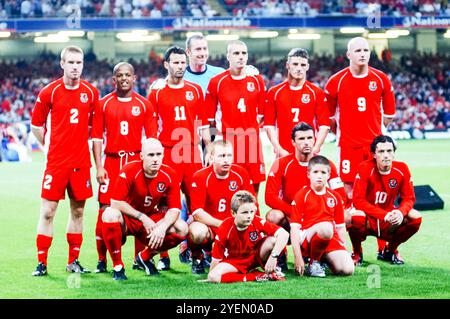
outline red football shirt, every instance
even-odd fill
[[[375,160],[373,159],[361,163],[358,170],[358,174],[356,177],[353,192],[353,203],[356,209],[362,210],[369,216],[383,220],[386,214],[395,208],[394,203],[398,196],[403,200],[398,208],[405,217],[413,207],[415,200],[413,181],[408,167],[404,162],[393,161],[391,170],[386,174],[382,174],[378,171]]]
[[[338,124],[337,133],[338,142],[340,146],[346,146],[357,147],[369,145],[375,137],[382,134],[382,130],[383,116],[388,117],[395,117],[395,98],[392,85],[386,74],[369,66],[368,74],[363,77],[357,77],[352,75],[349,68],[346,68],[331,77],[325,87],[331,117],[335,116]]]
[[[285,81],[273,87],[268,90],[264,114],[264,126],[276,126],[278,133],[278,139],[282,148],[290,152],[294,152],[294,148],[291,142],[291,132],[293,127],[300,122],[305,122],[312,126],[316,132],[321,125],[330,128],[329,111],[325,95],[322,89],[307,81],[300,87],[291,87],[287,81]]]
[[[231,217],[231,209],[230,205],[232,196],[239,190],[246,190],[254,194],[254,189],[251,183],[250,177],[245,169],[237,165],[233,164],[227,178],[220,178],[214,173],[213,166],[211,165],[196,172],[193,177],[191,201],[191,206],[193,214],[196,214],[196,210],[202,209],[215,218],[222,220],[228,217]]]
[[[116,92],[112,92],[101,99],[93,117],[93,125],[91,135],[93,140],[102,140],[104,132],[106,132],[106,144],[105,153],[117,153],[120,151],[133,152],[140,151],[143,133],[144,129],[146,137],[156,137],[157,127],[156,114],[152,106],[149,101],[134,91],[130,98],[121,98],[117,96]]]
[[[234,218],[232,217],[225,219],[217,231],[212,252],[212,258],[218,261],[225,259],[242,259],[258,253],[256,248],[262,239],[269,236],[275,236],[277,232],[281,229],[279,226],[269,222],[257,216],[255,216],[251,224],[244,230],[238,230],[234,222]]]
[[[196,145],[199,143],[199,139],[197,130],[205,127],[209,127],[204,104],[204,96],[200,86],[194,83],[184,80],[182,85],[170,85],[166,83],[166,87],[156,90],[151,90],[149,97],[150,101],[154,107],[158,117],[159,129],[159,139],[163,146],[172,147],[177,144],[191,144]]]
[[[254,130],[257,135],[259,132],[259,128],[257,116],[263,114],[265,101],[265,86],[264,81],[260,75],[256,76],[249,76],[243,75],[239,77],[235,77],[231,75],[229,69],[211,78],[206,95],[206,101],[208,120],[216,120],[216,125],[218,129],[225,136],[227,128],[233,130],[240,128],[245,130],[250,128]]]
[[[266,184],[265,195],[265,201],[267,205],[273,209],[277,209],[282,211],[288,215],[292,215],[292,208],[291,204],[296,194],[302,187],[310,185],[310,181],[307,175],[308,162],[299,162],[293,153],[289,155],[276,159],[272,165]],[[328,182],[330,188],[338,192],[346,202],[346,195],[343,184],[337,172],[336,167],[332,161],[330,161],[330,166],[331,170]]]
[[[37,127],[45,127],[45,145],[48,145],[47,162],[47,167],[84,168],[91,166],[88,142],[89,134],[89,122],[91,114],[98,104],[99,94],[97,89],[85,80],[81,80],[77,87],[69,87],[65,85],[62,77],[44,87],[39,94],[32,114],[31,125]]]
[[[146,177],[144,173],[142,161],[135,161],[127,164],[121,171],[116,181],[112,192],[111,199],[118,201],[125,201],[137,210],[149,216],[158,212],[157,208],[160,203],[167,205],[168,209],[176,209],[181,210],[180,189],[180,184],[173,169],[163,164],[160,169],[156,177],[150,178]]]
[[[293,209],[293,213],[291,217],[291,225],[298,225],[303,229],[307,229],[316,224],[322,222],[334,222],[336,226],[345,226],[344,217],[344,208],[341,196],[336,192],[326,187],[323,193],[321,194],[316,193],[310,186],[306,186],[295,194]]]

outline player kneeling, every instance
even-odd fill
[[[327,263],[332,273],[338,275],[351,275],[354,271],[354,266],[350,255],[345,249],[345,230],[343,201],[340,195],[327,187],[327,181],[330,176],[330,164],[328,159],[319,155],[313,157],[308,164],[308,176],[310,180],[310,186],[305,186],[295,194],[293,212],[291,218],[291,244],[293,249],[295,260],[294,264],[295,270],[299,275],[303,275],[305,268],[303,257],[309,257],[309,265],[307,274],[313,277],[326,277],[325,271],[321,264],[321,260]]]
[[[162,164],[164,149],[158,140],[150,138],[142,142],[141,161],[130,162],[122,169],[116,182],[111,198],[111,206],[105,210],[102,217],[103,225],[103,237],[114,265],[113,276],[115,280],[127,280],[121,256],[121,247],[125,242],[127,235],[132,235],[147,246],[144,250],[139,253],[136,258],[137,265],[143,267],[148,275],[159,274],[151,258],[156,254],[174,247],[186,238],[188,227],[186,223],[178,218],[181,209],[180,204],[180,184],[173,169]]]
[[[227,218],[219,227],[216,236],[212,253],[212,261],[207,281],[218,283],[277,280],[284,280],[284,274],[277,268],[277,258],[288,242],[289,235],[284,229],[261,218],[254,215],[257,209],[255,197],[247,191],[238,191],[233,197],[231,201],[231,209],[233,217]],[[258,271],[256,268],[260,266],[263,267],[265,272]]]

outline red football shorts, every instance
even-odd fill
[[[70,168],[47,167],[44,173],[41,190],[41,198],[53,201],[57,201],[65,199],[65,194],[66,188],[69,198],[78,201],[85,200],[93,196],[92,187],[90,177],[90,167],[76,169]]]
[[[341,180],[345,183],[353,183],[355,179],[359,165],[362,162],[371,158],[370,146],[354,147],[340,146],[338,149],[339,173]]]
[[[259,242],[255,248],[255,253],[245,257],[241,258],[226,258],[221,261],[222,262],[230,264],[236,268],[239,272],[245,274],[259,267],[265,268],[265,263],[261,260],[260,253],[261,248],[263,244],[268,237],[265,237]]]
[[[106,205],[110,205],[110,201],[113,187],[121,169],[128,163],[134,161],[140,160],[140,152],[135,153],[124,153],[123,156],[106,154],[104,161],[104,168],[108,174],[108,179],[105,184],[99,185],[98,194],[98,200],[100,204]]]
[[[254,184],[258,184],[265,181],[265,167],[261,141],[259,135],[255,134],[250,135],[234,136],[228,137],[227,135],[227,139],[233,144],[234,163],[239,165],[246,169],[249,174],[251,179]]]
[[[200,150],[198,146],[190,145],[177,145],[173,147],[164,147],[164,156],[163,163],[174,169],[178,176],[181,181],[181,189],[183,193],[189,196],[191,192],[192,183],[194,173],[203,168],[201,155]]]
[[[346,249],[343,242],[341,241],[339,236],[335,229],[333,235],[333,236],[330,241],[327,248],[325,250],[324,254],[327,254],[333,251],[341,250],[345,250],[346,252]],[[301,245],[302,256],[305,257],[310,257],[310,244],[306,238],[306,234],[305,233],[303,241]],[[307,231],[306,229],[305,232]]]
[[[126,236],[132,235],[145,245],[149,242],[147,238],[148,234],[145,228],[142,223],[138,220],[134,218],[128,216],[124,214],[122,214],[126,226],[126,230],[123,235],[122,240],[123,245],[126,241]],[[156,223],[163,219],[165,215],[164,211],[155,214],[151,214],[149,217]]]
[[[374,237],[380,238],[387,241],[392,241],[393,239],[394,231],[391,231],[391,227],[390,223],[383,221],[385,220],[380,220],[373,217],[368,216],[367,215],[366,230],[367,235],[376,236]]]

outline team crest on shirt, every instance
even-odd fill
[[[335,205],[335,200],[332,198],[327,198],[327,206],[331,208],[333,208]]]
[[[249,235],[250,241],[255,242],[253,241],[257,241],[258,237],[258,232],[256,231],[252,231],[254,232],[249,232]]]
[[[133,116],[139,116],[141,112],[140,107],[138,106],[134,106],[133,105],[132,110],[131,112]]]
[[[191,101],[194,99],[194,96],[192,91],[186,91],[186,100]]]
[[[376,81],[370,81],[369,86],[369,90],[371,91],[375,91],[377,89],[377,85]]]
[[[80,101],[83,103],[87,103],[88,101],[88,97],[87,93],[80,93]]]
[[[302,99],[301,101],[306,104],[307,103],[311,102],[310,101],[310,94],[302,94]]]
[[[229,188],[231,191],[235,191],[237,189],[237,185],[238,186],[236,181],[230,181],[229,186]]]
[[[389,180],[389,187],[393,189],[393,188],[397,187],[398,183],[396,179],[392,178]]]
[[[162,193],[163,192],[165,191],[166,187],[165,183],[163,182],[159,182],[157,185],[157,191]]]
[[[247,89],[250,93],[251,92],[255,91],[255,86],[253,82],[248,82],[247,85]]]

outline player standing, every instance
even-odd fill
[[[32,116],[31,129],[40,144],[48,150],[46,167],[43,177],[41,196],[42,200],[38,225],[36,243],[38,254],[38,265],[32,276],[42,276],[47,274],[47,256],[53,237],[53,221],[60,200],[65,198],[66,188],[70,199],[70,215],[67,227],[67,241],[69,245],[69,255],[66,270],[70,272],[85,273],[89,271],[81,266],[78,260],[82,240],[83,220],[85,201],[92,196],[92,188],[90,178],[90,156],[88,143],[89,133],[89,119],[98,102],[99,96],[97,89],[86,81],[81,79],[83,68],[84,52],[77,46],[68,46],[62,50],[60,65],[64,72],[63,77],[52,82],[42,89],[38,96]]]
[[[206,95],[206,103],[209,121],[216,120],[216,128],[222,133],[223,139],[230,141],[234,145],[235,162],[247,169],[252,180],[256,193],[258,192],[259,184],[265,180],[265,169],[259,132],[258,117],[262,116],[265,102],[265,85],[261,75],[248,75],[245,70],[248,59],[248,49],[244,42],[236,40],[228,43],[227,48],[227,59],[229,63],[229,69],[213,77],[209,83]]]
[[[164,152],[163,146],[157,139],[149,138],[142,143],[141,160],[129,163],[121,170],[114,186],[111,196],[111,207],[106,208],[102,217],[103,237],[113,262],[113,279],[118,280],[126,280],[124,265],[121,258],[121,246],[125,241],[127,235],[132,235],[142,242],[146,242],[148,246],[138,254],[135,262],[145,270],[148,275],[159,274],[152,259],[157,253],[174,247],[184,240],[188,232],[188,228],[185,222],[179,219],[179,214],[181,206],[179,182],[178,177],[174,170],[162,163]]]
[[[295,48],[289,52],[286,64],[286,68],[288,72],[288,76],[287,80],[269,89],[267,93],[267,101],[264,112],[264,127],[278,157],[285,156],[295,151],[291,141],[291,130],[298,122],[305,122],[314,128],[317,135],[315,144],[313,149],[313,153],[319,153],[322,145],[328,133],[330,127],[329,112],[324,91],[307,80],[306,76],[309,69],[309,54],[305,49]],[[278,137],[275,129],[276,128],[278,132]]]
[[[102,214],[106,207],[110,206],[111,190],[120,171],[127,163],[140,159],[141,142],[144,130],[146,137],[156,137],[157,127],[156,115],[150,102],[133,90],[136,78],[133,66],[125,62],[120,62],[113,68],[113,82],[116,89],[101,99],[93,117],[93,126],[91,135],[93,142],[93,153],[97,171],[99,211],[96,227],[96,240],[98,257],[97,273],[106,272],[106,248],[102,236]],[[135,245],[135,255],[146,246],[136,240]],[[102,151],[103,141],[106,142],[104,164],[102,158]]]
[[[408,166],[404,162],[394,161],[394,157],[396,148],[391,137],[382,135],[375,138],[370,146],[374,158],[360,164],[355,182],[354,193],[354,205],[357,210],[352,213],[351,225],[348,229],[353,246],[353,259],[356,264],[361,265],[363,259],[361,243],[368,235],[375,236],[389,242],[382,252],[380,259],[399,265],[404,263],[397,250],[398,246],[406,241],[418,231],[422,221],[420,213],[414,209],[415,197],[412,179]],[[401,201],[398,207],[393,203],[399,196]]]

